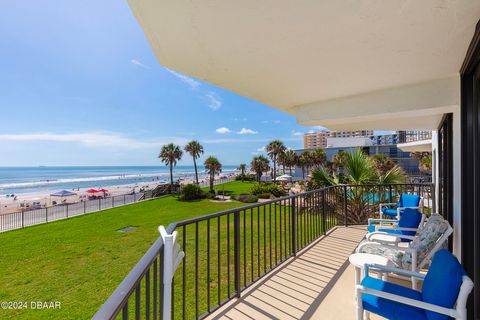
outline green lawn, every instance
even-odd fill
[[[169,223],[245,205],[238,202],[216,203],[206,200],[195,202],[181,202],[173,197],[160,199],[107,210],[70,219],[32,227],[0,234],[0,267],[1,273],[0,301],[61,301],[61,310],[0,310],[0,319],[89,319],[129,272],[158,236],[157,226],[161,224],[167,226]],[[236,194],[248,191],[252,183],[232,182],[225,185],[225,190],[229,190]],[[121,233],[116,230],[132,225],[139,228],[127,233]],[[220,184],[217,189],[224,189]]]
[[[251,188],[255,183],[256,182],[244,181],[246,182],[237,181],[233,181],[235,182],[231,182],[220,185],[215,186],[215,190],[216,189],[220,191],[225,191],[225,194],[231,194],[238,195],[244,193],[249,193]],[[207,188],[203,188],[203,190],[209,190],[209,187],[205,187]]]

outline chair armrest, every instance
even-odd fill
[[[417,210],[421,208],[418,206],[415,207],[398,207],[397,210],[410,209],[417,209]]]
[[[418,228],[409,228],[393,226],[388,226],[377,225],[376,227],[376,231],[380,231],[380,229],[396,230],[405,231],[418,231]]]
[[[459,316],[455,309],[450,309],[436,305],[401,296],[373,289],[360,285],[356,285],[356,289],[364,293],[370,294],[376,296],[393,301],[412,306],[417,307],[422,309],[439,313],[455,318]]]
[[[376,231],[371,233],[370,234],[369,232],[368,237],[370,237],[373,235],[386,235],[397,238],[398,239],[403,239],[414,240],[415,238],[415,236],[402,235],[398,234],[388,233],[380,231]],[[398,247],[398,249],[403,249],[406,247]],[[376,241],[375,242],[376,244]]]
[[[370,226],[371,222],[381,222],[394,223],[398,223],[398,220],[394,219],[376,219],[370,218],[368,219],[368,223]]]
[[[382,207],[398,205],[398,203],[380,203],[380,210]]]
[[[410,277],[414,277],[423,280],[425,279],[426,275],[417,272],[413,272],[408,270],[392,267],[387,267],[382,265],[372,264],[365,264],[364,269],[365,267],[365,276],[368,276],[368,272],[371,270],[376,271],[392,273],[403,275]]]

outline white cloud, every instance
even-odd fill
[[[165,67],[166,70],[177,78],[181,81],[189,86],[190,86],[191,89],[195,89],[201,85],[202,84],[198,81],[188,76],[182,74],[170,69],[166,68]]]
[[[236,133],[242,135],[247,135],[247,134],[251,135],[259,133],[257,132],[259,131],[255,131],[251,129],[243,128],[241,130]]]
[[[295,131],[293,129],[291,135],[294,136],[303,136],[303,133],[301,132]]]
[[[215,131],[220,134],[226,134],[231,132],[231,130],[225,127],[220,127],[222,128],[217,128]]]
[[[220,96],[214,92],[207,92],[205,95],[208,101],[208,105],[211,110],[214,111],[218,110],[223,104],[223,102]]]
[[[264,146],[262,147],[257,149],[257,152],[265,152],[266,151],[266,147]]]
[[[30,142],[34,141],[51,142],[59,142],[78,143],[86,147],[93,148],[112,148],[120,150],[121,149],[138,149],[159,148],[164,144],[172,142],[178,144],[184,144],[188,142],[188,139],[180,137],[162,137],[151,139],[138,139],[127,137],[119,133],[107,132],[85,132],[81,133],[43,133],[21,134],[0,134],[0,142],[16,141],[17,142]]]
[[[314,133],[316,131],[312,130],[309,130],[308,133]]]
[[[262,123],[266,124],[271,123],[275,124],[279,124],[282,122],[279,120],[263,120]]]
[[[133,58],[130,62],[135,65],[142,68],[146,69],[150,69],[149,67],[138,60],[134,59]]]
[[[234,118],[234,121],[247,121],[247,118],[245,117],[243,118]]]

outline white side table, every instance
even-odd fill
[[[391,261],[384,257],[377,255],[365,253],[355,253],[349,256],[349,261],[355,268],[355,285],[360,284],[362,277],[363,271],[366,264],[374,264],[382,266],[391,268],[395,267]],[[378,273],[379,277],[383,276],[384,280],[387,280],[387,274]]]

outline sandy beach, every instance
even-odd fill
[[[87,198],[93,194],[87,193],[87,190],[96,188],[92,186],[87,188],[79,188],[67,189],[67,191],[76,193],[76,195],[65,197],[58,197],[50,196],[51,192],[22,193],[13,195],[14,197],[9,196],[9,197],[4,196],[0,198],[0,215],[25,210],[29,210],[34,205],[39,205],[42,207],[48,207],[61,203],[75,203],[87,200]],[[140,182],[133,184],[110,186],[105,187],[109,192],[104,195],[109,197],[114,196],[141,192],[144,190],[152,190],[160,184],[165,184],[164,182],[154,181],[147,182]],[[194,178],[192,177],[187,177],[175,180],[181,184],[193,183]],[[224,180],[235,175],[235,173],[227,173],[216,178],[216,181]],[[208,185],[208,178],[202,177],[199,181],[200,185],[203,186]],[[95,196],[104,196],[103,193],[96,193]]]

